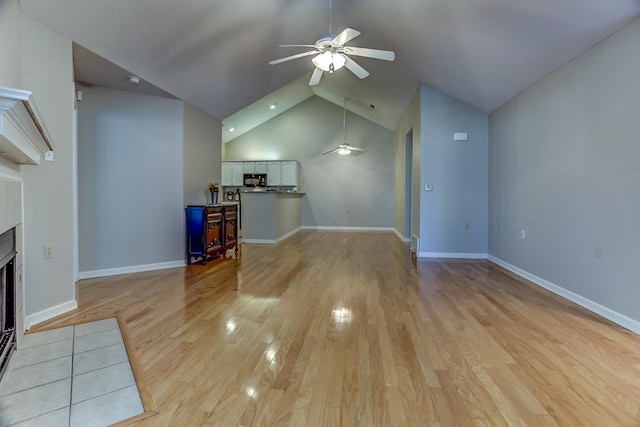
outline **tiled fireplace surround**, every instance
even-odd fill
[[[23,279],[23,246],[22,227],[21,220],[22,216],[21,207],[22,182],[16,179],[11,179],[0,176],[0,234],[16,226],[16,247],[17,251],[16,260],[16,295],[15,299],[16,305],[16,327],[18,346],[20,345],[25,331],[24,324]]]

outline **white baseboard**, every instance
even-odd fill
[[[418,257],[421,258],[441,258],[464,259],[487,259],[487,254],[483,253],[459,253],[437,252],[419,252]]]
[[[282,241],[291,237],[300,231],[302,227],[299,227],[282,236],[277,239],[248,239],[242,238],[240,243],[255,244],[276,244]]]
[[[295,229],[276,239],[276,243],[278,243],[291,237],[297,233],[301,231],[301,227],[299,227]]]
[[[242,244],[275,244],[277,240],[271,239],[250,239],[242,238],[241,243]]]
[[[411,238],[408,238],[402,235],[399,231],[394,228],[393,227],[393,231],[400,240],[404,243],[409,243],[411,242]]]
[[[633,332],[640,334],[640,322],[608,308],[560,286],[541,278],[491,255],[489,255],[488,260],[530,281],[539,286],[552,292],[577,304]]]
[[[108,269],[79,272],[77,277],[80,279],[85,279],[123,274],[140,272],[156,270],[170,268],[181,267],[186,264],[184,260],[160,263],[140,265]]]
[[[340,226],[302,226],[301,229],[306,230],[332,231],[341,231],[345,232],[352,231],[364,231],[383,232],[394,231],[393,227],[362,227]]]
[[[61,304],[57,305],[27,316],[25,316],[25,329],[28,330],[34,325],[50,319],[70,311],[78,308],[77,300],[72,300]]]

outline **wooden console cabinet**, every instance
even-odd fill
[[[220,256],[224,257],[227,250],[235,248],[236,257],[238,252],[237,235],[237,205],[221,205],[199,206],[190,205],[185,208],[186,230],[186,250],[187,264],[191,264],[193,258],[202,260],[203,266],[210,259]]]

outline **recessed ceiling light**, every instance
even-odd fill
[[[271,104],[269,108],[272,110],[274,110],[276,108],[276,104],[274,103],[275,104]]]
[[[232,132],[236,130],[234,129],[236,128],[232,127],[230,129],[229,127],[229,132]]]
[[[140,77],[133,75],[129,75],[128,78],[129,83],[134,84],[139,84],[141,79],[140,78]]]

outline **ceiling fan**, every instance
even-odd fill
[[[343,143],[339,145],[334,149],[322,154],[324,155],[336,152],[341,155],[348,155],[354,152],[363,152],[364,149],[357,147],[352,146],[346,143],[346,106],[347,98],[343,97],[344,106],[343,107]]]
[[[302,47],[313,48],[313,50],[270,61],[269,64],[274,65],[291,60],[307,56],[315,55],[311,62],[316,66],[309,82],[310,87],[316,85],[320,82],[323,72],[333,73],[344,66],[361,79],[366,78],[370,73],[347,55],[352,55],[390,61],[394,61],[396,54],[392,51],[349,46],[344,45],[361,34],[358,30],[347,28],[338,35],[332,34],[332,2],[329,0],[329,30],[327,34],[321,35],[314,45],[281,45],[278,47]]]

